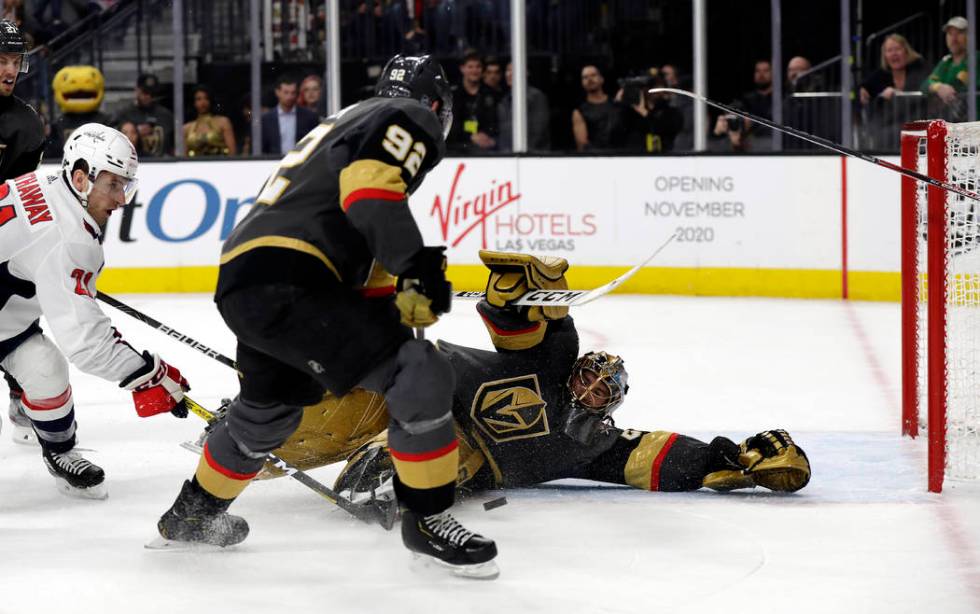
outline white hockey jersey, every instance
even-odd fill
[[[72,363],[86,372],[117,383],[146,364],[141,355],[121,339],[95,300],[97,278],[105,262],[98,225],[82,206],[61,174],[47,176],[35,171],[0,184],[0,345],[27,330],[43,313],[55,341]]]

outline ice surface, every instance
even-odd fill
[[[899,313],[897,305],[817,301],[612,296],[575,310],[584,349],[603,348],[625,356],[632,390],[616,416],[619,426],[673,430],[705,438],[722,433],[738,440],[765,428],[786,427],[810,456],[814,471],[811,485],[796,495],[782,496],[761,492],[657,494],[570,480],[507,493],[508,505],[486,513],[480,503],[500,495],[490,492],[458,506],[461,521],[499,541],[501,577],[493,582],[467,581],[412,563],[397,534],[358,523],[295,482],[284,479],[252,485],[232,509],[249,520],[253,532],[242,546],[216,553],[150,552],[142,545],[155,535],[155,522],[193,471],[198,459],[177,445],[198,435],[202,423],[194,418],[137,418],[126,393],[113,385],[72,371],[81,445],[107,472],[110,496],[107,501],[81,501],[59,495],[36,450],[11,443],[8,428],[0,436],[0,603],[1,613],[272,612],[712,612],[725,611],[858,612],[980,612],[980,487],[951,482],[942,496],[925,493],[925,441],[902,440],[899,435]],[[238,390],[233,371],[106,307],[134,347],[154,349],[188,375],[195,399],[209,407]],[[207,296],[133,296],[119,298],[230,356],[235,344]],[[490,348],[485,332],[471,306],[461,302],[427,336]],[[313,471],[315,477],[330,484],[339,466]]]

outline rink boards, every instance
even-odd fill
[[[893,300],[899,299],[899,177],[892,171],[836,156],[792,156],[682,157],[471,158],[443,160],[409,201],[427,244],[449,245],[450,275],[458,289],[481,289],[485,281],[485,269],[479,264],[478,249],[517,251],[566,257],[573,266],[568,276],[573,286],[587,288],[602,284],[643,259],[673,233],[677,238],[649,265],[622,288],[624,292],[743,296],[830,297]],[[142,163],[139,193],[132,209],[111,218],[105,243],[107,266],[98,283],[104,292],[206,292],[214,288],[221,242],[251,207],[256,193],[277,164],[272,161]]]

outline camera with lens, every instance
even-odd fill
[[[633,105],[641,103],[644,99],[644,95],[650,88],[657,87],[660,83],[656,77],[648,75],[639,75],[618,79],[617,84],[623,91],[623,102]]]
[[[725,116],[728,132],[739,132],[743,131],[745,126],[743,118],[739,116],[733,114],[729,114]]]

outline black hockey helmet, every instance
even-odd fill
[[[15,54],[21,55],[21,63],[19,72],[24,73],[28,72],[28,46],[26,38],[18,27],[14,22],[7,20],[0,20],[0,53]]]
[[[436,101],[440,102],[437,113],[442,124],[444,136],[448,136],[452,123],[452,90],[441,64],[429,55],[409,56],[400,54],[393,57],[387,62],[375,87],[375,95],[385,97],[405,97],[417,100],[427,107]]]

